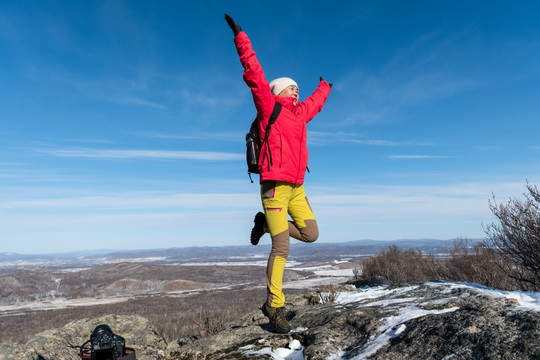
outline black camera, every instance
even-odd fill
[[[136,360],[136,353],[134,348],[125,346],[125,339],[118,335],[114,334],[110,326],[105,324],[97,326],[92,332],[89,340],[79,347],[80,349],[79,356],[81,360]]]
[[[110,326],[103,324],[96,327],[92,333],[90,338],[91,342],[91,360],[116,360],[121,358],[124,356],[125,348],[125,339],[122,337],[114,334]]]

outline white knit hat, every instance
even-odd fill
[[[283,77],[272,80],[270,83],[270,88],[273,95],[279,95],[283,90],[289,86],[293,85],[297,87],[298,89],[298,86],[296,82],[290,78],[286,77]]]

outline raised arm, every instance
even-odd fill
[[[298,114],[302,116],[305,122],[308,122],[315,117],[317,113],[321,111],[333,85],[333,84],[327,82],[320,76],[320,81],[318,87],[310,96],[300,103],[298,104],[297,109]]]
[[[235,23],[232,17],[226,14],[225,18],[235,37],[234,42],[244,70],[243,78],[247,85],[250,87],[256,108],[258,112],[264,119],[268,119],[273,109],[275,101],[271,92],[268,81],[266,79],[262,68],[252,47],[251,42],[247,35],[242,29],[239,24]]]

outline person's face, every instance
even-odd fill
[[[282,90],[282,92],[277,96],[284,97],[294,97],[293,104],[296,105],[299,99],[299,93],[298,89],[295,85],[291,85]]]

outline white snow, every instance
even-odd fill
[[[458,355],[456,354],[451,354],[447,356],[446,356],[440,360],[449,360],[454,358]]]
[[[252,356],[256,358],[257,355],[270,355],[272,359],[277,360],[304,360],[303,352],[304,348],[299,341],[295,339],[290,342],[287,348],[277,348],[274,350],[270,347],[265,347],[261,349],[257,350],[250,350],[255,346],[251,345],[240,348],[240,350],[245,350],[244,354]]]
[[[291,265],[290,268],[291,270],[304,271],[313,271],[315,275],[320,276],[350,277],[354,276],[354,269],[350,268],[342,268],[336,267],[330,264],[324,264],[326,265],[314,266],[299,266]],[[333,262],[338,265],[339,264],[338,260]]]
[[[330,269],[326,270],[315,270],[314,273],[318,276],[326,276],[343,277],[347,277],[349,278],[354,276],[353,269]]]
[[[402,333],[406,327],[405,323],[410,320],[432,314],[437,314],[454,311],[459,308],[455,307],[441,310],[425,310],[418,307],[423,299],[416,296],[407,296],[411,291],[415,290],[418,286],[389,289],[380,285],[379,287],[365,288],[359,291],[340,293],[337,298],[336,304],[341,305],[356,303],[359,307],[366,306],[374,306],[389,307],[394,305],[401,304],[398,308],[399,312],[397,315],[388,317],[383,319],[384,323],[378,329],[379,335],[370,339],[366,348],[358,355],[353,358],[355,360],[365,359],[374,354],[394,337]],[[381,300],[371,302],[368,300],[381,298]]]
[[[267,261],[265,258],[264,260],[256,261],[242,261],[234,262],[230,261],[216,262],[200,262],[180,263],[174,265],[185,266],[259,266],[263,267],[267,265]]]
[[[483,295],[498,298],[513,299],[518,301],[519,305],[516,309],[524,310],[540,311],[540,292],[510,291],[505,291],[483,286],[478,284],[470,283],[443,283],[448,288],[443,291],[449,293],[453,290],[458,288],[465,289],[470,289],[471,293],[475,293],[479,295]],[[441,285],[441,283],[435,282],[429,282],[428,285],[437,287]]]
[[[109,304],[128,301],[130,297],[119,296],[121,297],[95,298],[79,298],[75,299],[55,298],[48,300],[27,302],[11,305],[4,305],[0,306],[0,314],[11,314],[24,313],[30,311],[38,311],[60,309],[75,307]]]

